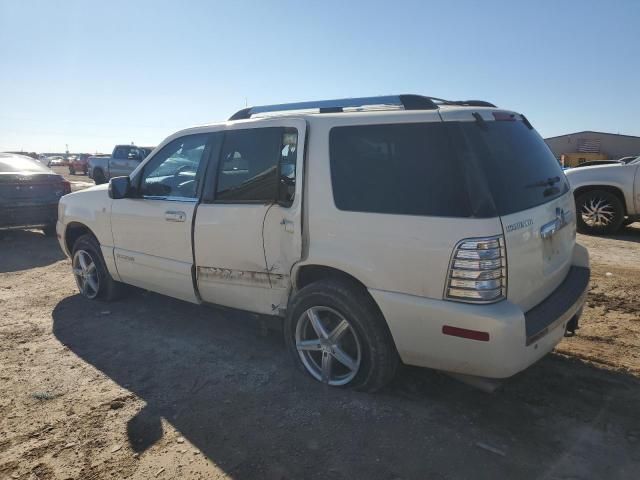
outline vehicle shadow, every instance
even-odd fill
[[[366,478],[370,479],[419,478],[640,478],[640,452],[634,439],[640,438],[640,421],[636,407],[640,401],[640,382],[628,375],[602,370],[582,362],[553,354],[507,383],[500,391],[488,395],[431,370],[404,367],[386,390],[373,395],[325,387],[309,379],[294,367],[278,333],[260,337],[246,313],[195,306],[148,292],[135,292],[123,301],[109,304],[109,315],[99,315],[100,306],[77,295],[63,299],[53,310],[53,331],[57,339],[78,356],[145,401],[147,405],[128,420],[126,428],[131,449],[142,454],[164,436],[161,419],[165,419],[220,468],[235,479],[270,478]]]
[[[65,257],[59,246],[55,237],[46,237],[41,230],[0,230],[0,273],[5,273],[26,270],[33,268],[46,266],[64,259]]]
[[[596,239],[601,238],[608,239],[617,240],[635,243],[640,243],[640,222],[635,222],[635,223],[622,227],[619,231],[613,234],[607,235],[594,235],[583,233],[582,235]]]
[[[640,222],[636,222],[622,228],[615,234],[610,236],[610,238],[627,241],[631,242],[640,243]]]

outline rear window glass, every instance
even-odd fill
[[[476,169],[483,172],[498,215],[507,215],[543,204],[566,193],[569,189],[568,182],[560,165],[544,141],[536,131],[527,127],[522,121],[490,121],[480,125],[475,122],[449,123],[458,154],[468,169]]]
[[[25,156],[17,155],[6,156],[2,155],[0,158],[0,172],[43,172],[50,173],[50,170],[45,166],[35,160]]]
[[[481,124],[474,122],[448,122],[334,127],[330,134],[330,159],[334,201],[340,210],[412,215],[483,218],[509,214],[545,203],[567,192],[569,187],[561,167],[540,136],[521,121],[488,121]]]
[[[459,188],[461,173],[459,164],[452,154],[451,144],[443,123],[398,124],[338,127],[332,129],[330,135],[330,161],[334,198],[337,208],[343,210],[397,214],[466,217],[471,215],[468,198]]]

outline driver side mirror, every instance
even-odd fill
[[[119,177],[115,177],[110,179],[108,189],[108,193],[110,198],[115,199],[120,199],[125,198],[130,195],[131,185],[130,178],[127,176],[121,176]]]

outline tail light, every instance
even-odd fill
[[[445,299],[455,301],[474,303],[493,303],[506,298],[507,280],[507,266],[504,239],[502,235],[493,237],[464,239],[457,244],[453,252],[449,268],[445,293]]]
[[[71,193],[71,186],[70,182],[66,181],[63,181],[63,195],[65,195]]]

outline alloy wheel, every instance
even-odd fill
[[[359,370],[362,357],[361,345],[355,330],[342,314],[331,308],[322,306],[315,306],[306,310],[298,320],[295,333],[295,345],[299,356],[306,370],[317,380],[333,386],[345,385],[355,378]]]
[[[590,227],[607,227],[614,221],[615,215],[615,209],[613,205],[605,199],[598,197],[591,197],[581,206],[581,216],[584,223]]]
[[[94,299],[98,295],[100,283],[95,262],[91,256],[90,253],[84,250],[79,250],[75,252],[72,263],[73,273],[78,287],[82,295],[90,299]]]

